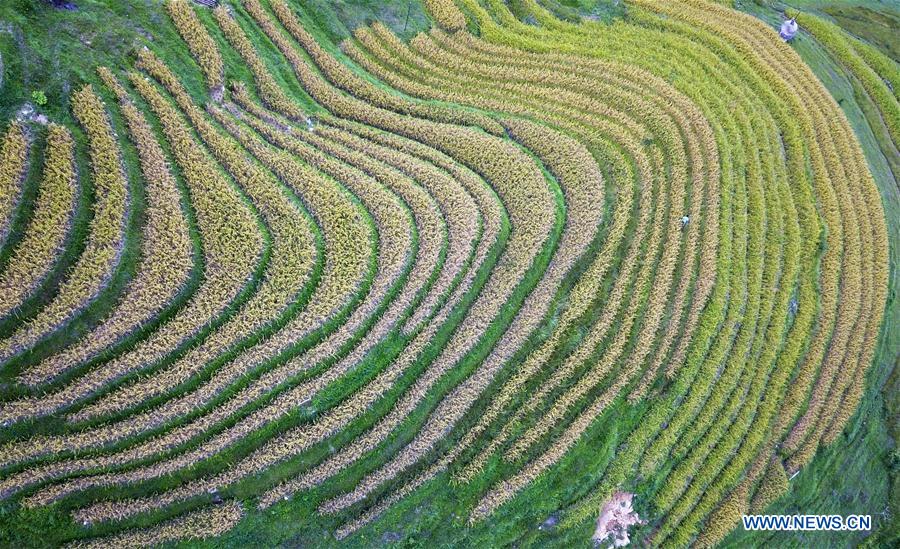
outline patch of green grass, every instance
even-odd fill
[[[420,32],[427,30],[431,25],[430,20],[421,2],[417,0],[307,0],[302,3],[305,10],[332,41],[338,42],[350,36],[351,32],[360,26],[368,25],[375,21],[379,21],[406,40]]]
[[[838,25],[850,33],[874,45],[895,61],[900,63],[900,41],[897,37],[898,29],[900,29],[900,13],[891,12],[888,7],[883,8],[884,11],[863,6],[846,7],[842,6],[831,6],[823,9],[823,11],[834,18]]]

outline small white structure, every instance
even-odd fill
[[[790,42],[795,36],[799,28],[795,18],[793,18],[783,22],[780,29],[780,35],[786,42]]]

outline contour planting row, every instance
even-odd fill
[[[239,54],[253,74],[257,91],[261,99],[268,107],[293,120],[306,120],[306,116],[300,108],[289,98],[285,92],[274,80],[269,69],[259,56],[253,44],[225,6],[219,6],[214,12],[215,18],[229,43]]]
[[[209,363],[257,333],[279,323],[308,295],[317,253],[312,221],[296,199],[269,173],[247,159],[237,144],[207,121],[202,110],[195,106],[173,75],[158,59],[143,56],[138,64],[164,83],[213,155],[251,200],[266,223],[272,242],[266,270],[255,292],[236,314],[175,362],[155,372],[151,378],[121,387],[93,402],[71,416],[71,421],[84,421],[125,411],[151,398],[164,394],[189,381]]]
[[[32,209],[32,215],[23,230],[24,234],[14,247],[0,277],[0,317],[6,317],[17,309],[37,288],[52,269],[63,250],[63,246],[71,229],[79,188],[74,156],[74,142],[70,132],[63,126],[52,124],[48,126],[42,169],[43,173]]]
[[[543,179],[542,177],[541,179]]]
[[[466,67],[471,66],[471,65],[467,63],[463,63],[463,65],[468,66]],[[387,60],[385,56],[381,56],[383,60]],[[483,87],[479,87],[479,90],[483,89]],[[360,35],[358,32],[357,36],[359,37]],[[447,81],[443,79],[442,79],[442,81]]]
[[[189,0],[166,0],[165,7],[178,32],[187,44],[192,55],[202,70],[206,83],[210,89],[224,87],[224,64],[215,42],[209,34],[197,16]]]
[[[49,473],[45,468],[44,473]],[[56,471],[59,472],[60,470],[60,468],[57,468]],[[62,469],[66,469],[65,465],[64,467],[63,465]],[[33,476],[32,479],[33,480],[34,480]],[[96,462],[97,461],[93,462],[96,463]],[[70,471],[72,470],[70,469],[69,469]],[[22,478],[18,479],[21,480],[21,479]]]
[[[476,126],[496,135],[502,135],[503,131],[501,126],[491,118],[481,113],[428,103],[411,101],[396,94],[387,91],[358,76],[348,67],[329,54],[301,24],[289,6],[281,0],[275,0],[269,3],[278,19],[291,36],[297,41],[327,78],[336,88],[348,92],[374,106],[395,112],[429,119],[440,122]],[[272,25],[268,14],[258,0],[243,0],[243,6],[293,65],[292,55],[285,50],[285,36]]]
[[[290,402],[301,402],[309,400],[308,395],[304,398],[303,394],[297,391],[287,394],[291,399],[279,398],[275,406],[270,406],[254,414],[250,419],[260,425],[260,421],[264,422],[275,419],[279,415],[284,415],[286,411],[290,409]],[[160,464],[160,466],[149,469],[137,470],[132,474],[125,477],[120,476],[120,481],[126,478],[133,478],[137,479],[140,476],[146,477],[150,470],[162,472],[169,469],[177,463],[183,463],[182,467],[195,461],[197,458],[188,454],[185,459],[171,460]],[[229,430],[227,434],[233,440],[245,435],[248,431],[248,427],[253,423],[246,421],[238,424],[235,429]],[[222,437],[218,437],[203,448],[202,451],[218,447],[220,442],[227,439]],[[306,389],[308,394],[309,384],[304,384],[297,389]],[[83,486],[91,483],[77,482],[74,484]],[[342,369],[340,364],[332,369]],[[56,494],[61,493],[57,489]],[[329,369],[329,378],[331,371]],[[251,464],[253,461],[248,460]]]
[[[654,424],[659,425],[662,423],[662,418],[666,416],[656,413],[651,413],[651,416],[646,419],[644,423],[641,427],[640,431],[643,431],[643,434],[638,438],[634,440],[639,441],[648,433],[653,432],[642,427],[646,426],[650,426]],[[615,471],[615,476],[621,475],[621,472],[627,470],[628,465],[625,465],[621,467],[614,467]],[[636,447],[640,448],[640,446],[633,443],[629,443],[627,447],[630,449],[628,453],[632,456],[640,455],[631,451],[631,449]],[[716,91],[710,93],[711,97],[715,97],[714,93],[715,94],[721,94],[721,88],[715,86],[711,86],[710,89],[711,91],[714,87]],[[665,453],[665,446],[659,444],[658,448],[663,448],[662,453]],[[660,411],[664,411],[667,408],[664,406],[656,409]],[[669,429],[664,432],[673,431],[671,423]],[[605,486],[615,486],[615,483],[610,483]],[[808,203],[804,201],[804,206],[808,208]],[[582,507],[582,509],[590,509],[590,505],[586,507]],[[791,219],[794,215],[790,214],[787,219]],[[724,120],[727,121],[727,117],[720,117]],[[621,459],[628,456],[626,455],[621,457],[616,459]],[[674,428],[674,432],[677,434],[678,430]],[[810,234],[815,234],[815,231],[811,231]],[[617,461],[616,464],[622,463],[622,461]],[[651,417],[656,419],[650,421]],[[690,417],[689,414],[684,417]],[[593,499],[593,501],[597,501],[597,499]],[[727,150],[726,147],[723,151]],[[781,147],[778,144],[777,147]],[[713,376],[710,374],[710,378]],[[656,455],[662,455],[657,453]],[[803,295],[801,292],[801,296]],[[798,319],[799,322],[799,316]]]
[[[652,471],[663,457],[668,458],[672,443],[680,437],[679,448],[690,446],[693,439],[708,428],[711,419],[718,417],[724,399],[741,393],[734,390],[739,380],[743,381],[748,370],[743,357],[748,355],[751,361],[757,359],[759,344],[764,340],[763,333],[778,334],[776,329],[762,330],[769,325],[766,321],[772,306],[770,297],[760,298],[760,287],[773,288],[779,259],[777,240],[766,238],[765,264],[761,270],[758,261],[750,266],[749,279],[752,285],[748,293],[748,303],[744,313],[748,318],[736,335],[733,346],[744,351],[732,352],[715,383],[707,385],[709,392],[691,391],[685,404],[677,410],[663,436],[657,438],[647,457],[643,460],[642,471]],[[758,257],[762,250],[760,246],[763,232],[770,236],[778,235],[780,213],[775,205],[773,193],[766,190],[772,183],[773,174],[766,162],[768,155],[757,152],[746,157],[747,169],[748,195],[752,200],[749,215],[751,226],[748,248],[753,257]],[[735,112],[741,127],[755,133],[742,111]],[[747,137],[760,143],[767,143],[766,139],[761,137]],[[724,355],[709,365],[715,370]],[[761,191],[765,197],[765,208],[761,202]],[[682,433],[681,426],[687,427],[687,433]],[[782,293],[789,292],[791,288],[783,288]],[[779,145],[770,146],[773,152]],[[679,449],[677,453],[681,455],[685,450]],[[701,379],[708,380],[708,373]],[[759,332],[754,337],[754,329]]]
[[[24,180],[27,173],[29,144],[25,128],[19,122],[11,122],[0,143],[0,247],[5,243],[22,193]]]
[[[465,17],[452,0],[423,0],[423,3],[439,27],[451,32],[462,30],[466,29],[466,21]]]
[[[76,541],[67,546],[72,549],[100,549],[110,547],[136,549],[180,541],[198,541],[221,536],[230,530],[240,521],[244,514],[242,504],[232,501],[221,505],[191,512],[177,518],[150,527],[133,529],[124,532],[86,541]]]
[[[0,362],[5,362],[33,346],[71,321],[95,299],[114,276],[125,244],[129,201],[128,182],[124,172],[119,146],[102,102],[89,85],[72,95],[73,113],[86,132],[90,146],[93,198],[93,216],[89,225],[84,251],[68,272],[56,295],[37,315],[18,328],[7,338],[0,343]],[[36,269],[44,269],[45,265],[36,265]]]
[[[110,383],[152,365],[187,342],[200,330],[207,326],[219,315],[227,312],[232,300],[241,298],[247,284],[264,261],[265,237],[258,220],[236,189],[225,177],[194,139],[169,102],[143,79],[136,77],[132,81],[146,93],[145,98],[159,118],[175,158],[188,185],[192,206],[197,216],[197,222],[203,244],[205,273],[204,282],[178,314],[126,353],[89,371],[57,391],[33,400],[35,409],[52,411],[104,388]],[[19,443],[10,443],[18,450],[4,453],[4,466],[26,457],[50,453],[50,448],[39,441],[53,440],[44,436]],[[53,370],[46,377],[61,373]]]
[[[566,67],[574,74],[619,74],[626,66],[594,62],[580,58],[555,54],[544,58],[534,55],[523,55],[520,51],[489,44],[474,39],[468,34],[459,34],[452,38],[434,31],[431,36],[442,47],[455,57],[461,57],[487,64],[498,55],[505,59],[505,64],[519,67],[519,71],[511,75],[515,78],[524,71],[531,71],[535,63],[544,63],[550,61],[556,66]],[[630,85],[627,80],[618,80],[614,89],[631,89],[633,96],[648,88],[665,90],[667,86],[660,80],[647,80],[648,74],[628,69],[627,76],[645,81],[638,86]],[[683,98],[676,96],[668,100],[674,100],[684,112],[693,112],[691,119],[702,121],[701,128],[706,125],[693,106]],[[702,295],[698,295],[701,299],[694,300],[686,334],[690,334],[703,303]],[[587,79],[583,77],[577,78],[566,78],[562,81],[586,91],[591,90],[590,86],[586,85]],[[703,264],[705,269],[709,269],[715,253],[715,246],[708,246],[704,249]],[[665,353],[657,353],[657,358],[650,370],[656,371],[665,357]],[[686,283],[691,281],[690,277],[682,277],[678,295],[683,295]],[[694,183],[702,181],[701,164],[697,164],[698,169],[694,173]],[[683,349],[690,338],[684,337],[675,358],[683,355]],[[696,147],[690,131],[685,131],[689,148]],[[711,286],[711,279],[705,278],[706,284],[696,290],[708,292]],[[417,49],[427,42],[420,36],[412,42]],[[690,227],[689,232],[698,231],[702,223],[697,223]],[[668,339],[674,338],[678,331],[674,330],[668,332]],[[608,101],[613,100],[616,94],[614,93],[603,98]],[[711,227],[714,235],[716,219],[713,218]],[[420,51],[435,51],[433,45]],[[709,136],[707,135],[707,150],[709,150]],[[698,208],[699,204],[695,203],[691,208]],[[678,112],[674,111],[675,118],[679,118]],[[668,110],[664,101],[662,107]],[[698,163],[700,159],[695,159],[694,164]],[[697,221],[701,218],[691,216]],[[467,67],[471,64],[460,64]]]
[[[813,346],[807,353],[807,358],[812,357],[823,357],[825,361],[825,366],[823,366],[823,377],[827,376],[829,360],[829,357],[835,357],[830,360],[839,360],[843,353],[840,349],[846,345],[847,332],[840,332],[840,323],[838,323],[836,331],[827,355],[816,352],[816,340],[813,341]],[[850,174],[845,175],[841,165],[833,160],[835,156],[827,156],[824,162],[817,160],[817,150],[814,146],[812,150],[813,162],[814,166],[818,165],[819,182],[827,181],[828,174],[837,174],[841,181]],[[849,270],[848,276],[850,281],[844,283],[840,286],[849,294],[846,301],[854,302],[858,286],[853,277],[855,266],[852,261],[849,265],[845,261],[844,266],[845,271]],[[833,105],[833,103],[827,95],[820,91],[820,97],[824,99],[824,103],[820,101],[815,108],[809,105],[798,107],[797,112],[810,113],[814,117],[821,112],[822,105]],[[845,227],[845,235],[847,232],[846,227],[851,227],[848,237],[848,244],[849,248],[848,253],[844,254],[845,259],[848,255],[853,258],[853,253],[858,253],[857,249],[859,245],[855,239],[854,230],[857,224],[851,221]],[[764,38],[761,40],[757,38],[748,49],[757,52],[763,52],[768,44],[778,42]],[[841,216],[845,218],[852,215],[853,200],[849,197],[838,203],[843,206]],[[842,142],[829,137],[823,138],[819,137],[818,143],[826,152],[836,143],[840,145]],[[838,318],[846,318],[855,315],[852,304],[846,307],[839,306]],[[836,226],[840,229],[838,218],[834,213],[831,218],[826,212],[826,222],[831,227]],[[803,90],[821,90],[821,88],[816,86],[812,78],[809,78],[809,82],[802,86]],[[820,183],[817,187],[824,201],[828,196],[828,188],[824,186],[827,183]],[[819,123],[817,135],[828,135],[829,129],[829,125]],[[827,251],[824,259],[826,268],[822,270],[827,274],[841,271],[835,266],[827,269],[828,253]],[[758,417],[752,432],[756,432],[765,429],[765,422],[760,421]],[[708,487],[705,492],[705,501],[708,502],[715,496],[715,491],[710,491]],[[704,470],[713,470],[715,460],[706,460]],[[682,536],[678,539],[685,539],[683,535],[689,535],[690,527],[682,529],[677,532]],[[721,445],[717,448],[717,452],[727,452],[728,445]],[[771,63],[771,66],[777,67],[785,61],[782,59]],[[730,43],[741,44],[741,40],[731,37]],[[778,389],[779,383],[770,381],[770,385],[774,389]],[[669,515],[673,520],[677,520],[679,513],[676,512]],[[824,298],[829,298],[828,285],[825,286]],[[728,477],[720,479],[717,487],[723,485]],[[693,486],[697,486],[702,480],[695,478]],[[828,323],[832,321],[827,320],[828,312],[826,309],[824,322]],[[846,192],[842,185],[838,187],[839,192]],[[694,509],[694,516],[698,515],[699,509]],[[748,402],[756,402],[758,399],[751,398]],[[737,422],[733,428],[739,428],[740,422]],[[841,126],[830,126],[836,129]],[[804,119],[800,117],[801,125]],[[801,97],[806,94],[800,92]],[[853,176],[850,176],[850,180],[853,181]],[[784,76],[789,79],[789,74]],[[691,19],[692,23],[697,19]],[[863,229],[866,223],[862,223]],[[837,230],[837,236],[841,235]],[[850,329],[851,323],[846,329]],[[841,305],[846,302],[842,300]],[[736,463],[741,463],[737,459]],[[749,408],[745,405],[744,409]],[[764,434],[765,430],[760,431]],[[724,25],[719,28],[725,28]],[[838,244],[837,248],[841,248]],[[826,209],[826,211],[833,211]],[[846,312],[841,313],[842,310]]]
[[[844,33],[837,25],[812,15],[790,10],[787,15],[796,18],[798,23],[827,49],[831,55],[857,78],[877,106],[884,123],[887,127],[895,146],[900,146],[900,91],[897,87],[900,82],[900,71],[896,64],[879,52]]]
[[[110,71],[101,67],[98,72],[108,87],[115,90],[120,102],[120,111],[127,124],[130,137],[138,152],[146,195],[146,222],[142,230],[141,253],[135,278],[129,282],[114,311],[87,335],[67,348],[47,358],[34,369],[26,371],[20,379],[31,386],[40,382],[39,372],[54,371],[63,372],[87,361],[106,351],[118,342],[158,316],[181,291],[190,279],[193,269],[194,252],[189,221],[182,205],[183,198],[170,166],[151,128],[141,113],[129,100]],[[26,409],[16,409],[14,402],[2,407],[4,419],[23,419],[36,411],[28,401]]]

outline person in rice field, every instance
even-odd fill
[[[787,42],[791,42],[795,36],[799,28],[795,18],[792,18],[783,22],[780,29],[780,33],[781,38]]]

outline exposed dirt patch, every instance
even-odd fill
[[[629,544],[628,528],[634,525],[644,524],[632,506],[634,494],[625,492],[617,491],[603,506],[597,521],[597,527],[592,538],[595,545],[602,546],[623,547]]]

